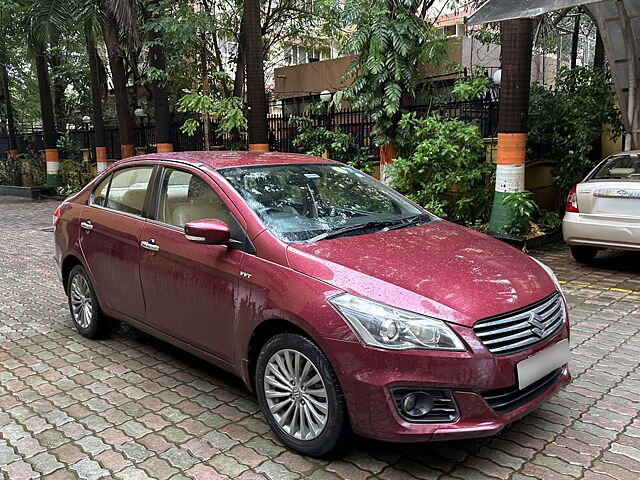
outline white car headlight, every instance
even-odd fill
[[[557,278],[552,269],[545,264],[535,258],[531,257],[532,259],[542,267],[549,276],[555,285],[558,291],[562,294],[563,294],[558,278]]]
[[[330,304],[336,309],[352,328],[364,344],[375,347],[397,350],[418,349],[431,349],[453,351],[462,351],[466,350],[464,345],[460,339],[443,321],[414,313],[402,310],[346,293],[335,296],[329,299]]]

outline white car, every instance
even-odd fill
[[[615,154],[605,159],[580,183],[573,187],[567,199],[565,215],[563,221],[563,234],[565,242],[569,245],[574,259],[580,262],[587,262],[594,259],[598,250],[603,248],[640,251],[640,151],[628,151]]]

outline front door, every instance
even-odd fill
[[[141,252],[140,272],[146,305],[145,322],[149,325],[230,362],[234,359],[235,303],[240,265],[243,252],[225,246],[196,244],[186,240],[183,228],[189,221],[206,218],[216,218],[228,224],[234,222],[231,212],[211,185],[196,170],[165,168],[160,183],[160,194],[155,219],[147,222],[144,227],[141,238],[143,245]]]
[[[80,220],[80,246],[99,298],[104,307],[111,309],[137,320],[144,319],[144,302],[139,273],[139,248],[140,236],[145,222],[143,212],[150,178],[154,167],[150,166],[124,167],[110,175],[97,186],[88,205],[83,208]]]

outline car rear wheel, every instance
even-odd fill
[[[101,310],[93,287],[86,271],[81,265],[77,265],[71,271],[68,279],[67,288],[69,304],[71,315],[77,330],[84,336],[91,339],[102,338],[110,333],[112,325],[110,319],[105,316]]]
[[[323,352],[310,340],[300,335],[289,333],[274,335],[262,348],[257,361],[255,381],[259,404],[270,426],[278,436],[289,448],[310,456],[326,456],[338,448],[347,430],[346,410],[343,395],[335,373]]]
[[[598,251],[598,247],[584,246],[571,246],[570,249],[573,257],[577,262],[584,263],[588,263],[593,261]]]

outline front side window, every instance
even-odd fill
[[[418,220],[429,221],[435,218],[392,190],[387,188],[355,169],[337,164],[326,164],[318,163],[239,167],[227,168],[219,170],[275,235],[286,241],[293,242],[316,240],[335,234],[340,235],[363,233],[382,228],[400,228]]]
[[[158,221],[182,228],[186,223],[196,220],[214,218],[229,224],[231,215],[230,210],[204,179],[197,175],[186,171],[170,168],[166,168],[163,178],[157,215]]]
[[[633,180],[640,181],[640,155],[636,154],[625,154],[611,157],[602,164],[594,173],[590,179],[598,179]]]

